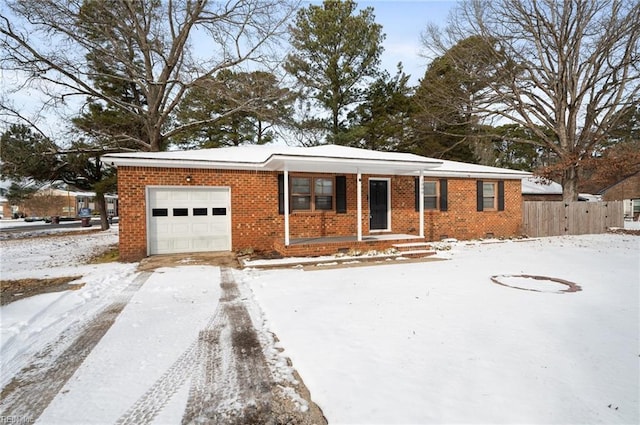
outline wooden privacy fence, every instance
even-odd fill
[[[567,203],[560,201],[525,201],[523,205],[523,233],[531,237],[588,234],[606,233],[609,227],[624,227],[623,206],[622,201],[597,202],[573,202]]]

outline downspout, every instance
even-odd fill
[[[362,175],[359,169],[357,172],[357,241],[360,242],[362,241]]]
[[[420,214],[419,221],[419,235],[422,239],[425,237],[424,230],[424,188],[423,184],[424,180],[424,171],[420,169],[419,182],[419,216]]]
[[[285,246],[289,246],[290,242],[289,214],[289,179],[288,170],[285,165],[284,174],[284,216],[285,236],[285,240],[284,242]]]

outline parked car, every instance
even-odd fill
[[[70,221],[75,221],[79,220],[79,218],[67,216],[59,216],[58,219],[59,222]],[[44,218],[45,223],[50,223],[53,221],[51,216]]]
[[[27,217],[23,219],[25,220],[23,221],[28,222],[44,221],[46,220],[42,217],[35,216],[31,217]]]

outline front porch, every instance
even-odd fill
[[[410,244],[416,247],[423,246],[428,246],[425,242],[425,238],[420,236],[405,234],[380,234],[372,235],[362,236],[360,242],[357,236],[341,236],[325,237],[303,238],[291,239],[288,246],[281,240],[275,241],[274,248],[279,254],[285,257],[298,256],[312,256],[331,255],[339,253],[347,253],[351,251],[357,251],[364,252],[376,250],[381,251],[394,248],[394,245],[405,245]]]

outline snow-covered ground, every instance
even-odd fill
[[[68,234],[57,236],[48,230],[29,231],[34,237],[4,240],[0,238],[0,271],[3,279],[13,279],[49,277],[57,276],[60,271],[56,267],[69,266],[75,266],[83,263],[107,247],[118,243],[118,227],[114,226],[107,231],[96,231],[90,234]],[[48,234],[50,237],[41,237]],[[60,229],[55,229],[58,234]],[[61,272],[67,273],[67,269]],[[68,230],[63,233],[70,233]]]
[[[639,397],[640,237],[619,235],[591,235],[499,243],[455,243],[447,261],[314,271],[288,270],[246,272],[246,282],[250,285],[270,324],[330,423],[351,424],[496,423],[639,423]],[[540,293],[492,284],[491,276],[525,274],[565,279],[581,286],[582,292],[556,293],[567,286],[540,281]]]
[[[456,242],[438,255],[448,260],[312,271],[294,269],[234,271],[234,275],[258,325],[263,322],[281,340],[276,344],[260,329],[262,343],[272,344],[265,351],[289,356],[331,424],[422,423],[640,423],[639,398],[640,236],[609,234],[513,241]],[[40,418],[38,423],[112,424],[180,361],[214,311],[219,292],[219,269],[208,266],[183,266],[156,271],[133,295],[119,317]],[[34,361],[34,356],[66,330],[118,299],[138,276],[135,264],[84,265],[87,253],[116,242],[117,227],[109,232],[20,240],[0,241],[2,279],[79,275],[86,286],[78,290],[34,296],[0,307],[1,381],[2,387],[21,369]],[[190,387],[176,383],[175,393],[159,394],[163,406],[154,423],[180,423]],[[560,293],[567,286],[510,275],[542,275],[574,282],[582,288],[580,292]],[[501,282],[541,292],[496,285],[489,278],[505,274]]]
[[[624,224],[624,228],[630,230],[640,230],[640,221],[625,221]]]
[[[97,232],[91,235],[73,235],[4,240],[0,240],[0,275],[3,280],[11,280],[31,278],[48,278],[68,276],[82,276],[73,284],[82,283],[86,284],[79,290],[42,294],[0,307],[0,356],[2,361],[0,384],[3,388],[18,371],[29,364],[35,354],[57,338],[65,329],[90,317],[107,304],[133,280],[137,264],[110,263],[89,265],[84,263],[96,253],[117,242],[117,227],[105,232]]]
[[[39,226],[47,224],[43,220],[35,221],[28,222],[23,219],[0,219],[0,229],[15,228],[27,228],[35,226]],[[77,220],[78,222],[81,220]]]

